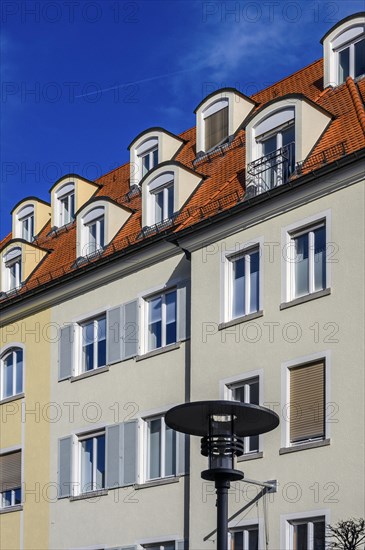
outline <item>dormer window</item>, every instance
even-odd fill
[[[34,238],[34,207],[32,204],[21,209],[17,215],[19,226],[20,224],[20,229],[19,233],[21,238],[31,243]]]
[[[157,137],[151,137],[146,140],[139,145],[136,149],[137,161],[136,172],[141,175],[140,179],[144,177],[148,172],[158,164],[158,159],[159,155],[158,150],[159,141]]]
[[[14,247],[4,256],[5,276],[5,291],[7,292],[15,289],[21,286],[22,275],[21,262],[21,247]]]
[[[204,129],[205,151],[208,151],[224,143],[229,138],[228,115],[229,110],[228,107],[228,99],[224,99],[217,101],[211,105],[203,112],[204,124]]]
[[[365,38],[363,37],[358,40],[345,46],[337,51],[338,61],[338,80],[339,84],[345,81],[348,76],[355,78],[365,74]]]
[[[98,207],[91,210],[84,216],[83,220],[85,235],[85,252],[83,255],[88,255],[96,253],[98,251],[102,250],[105,245],[105,220],[104,207]]]
[[[157,166],[158,162],[158,147],[154,147],[141,156],[142,178],[146,175],[148,171]]]
[[[58,206],[58,210],[59,228],[73,221],[75,217],[75,187],[73,183],[68,183],[63,186],[57,191]]]
[[[149,184],[150,203],[149,207],[150,221],[149,225],[152,225],[160,223],[173,217],[174,209],[174,174],[171,172],[167,172],[156,178]]]

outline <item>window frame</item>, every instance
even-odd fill
[[[82,242],[83,244],[81,252],[83,257],[93,256],[103,251],[106,246],[107,222],[106,211],[105,206],[94,206],[83,214],[81,221],[82,225]],[[92,227],[95,227],[95,242],[91,242],[92,234]],[[101,242],[101,236],[103,236],[103,242]]]
[[[175,181],[176,175],[173,171],[169,170],[165,172],[163,172],[150,182],[147,187],[147,221],[149,226],[165,223],[173,218],[175,211],[175,197],[176,193],[175,188]],[[162,219],[157,222],[156,214],[157,196],[162,192],[163,194]],[[173,209],[169,217],[169,190],[172,189],[172,203]]]
[[[77,495],[86,495],[93,492],[106,490],[105,482],[106,474],[106,433],[105,429],[100,429],[96,431],[81,433],[76,435],[77,441],[76,464],[77,462],[77,484],[71,484],[77,487]],[[93,457],[97,456],[97,445],[96,438],[104,435],[104,447],[105,451],[104,460],[104,487],[96,487],[96,480],[97,460],[92,462],[92,489],[85,491],[82,485],[83,470],[82,467],[82,444],[84,441],[92,439],[93,443]]]
[[[88,318],[77,322],[78,341],[78,345],[76,349],[77,358],[76,363],[76,375],[81,375],[87,373],[95,372],[99,369],[107,366],[106,351],[105,352],[105,364],[103,365],[97,366],[98,360],[98,343],[103,340],[97,340],[99,329],[98,329],[100,320],[105,319],[105,349],[107,349],[107,315],[106,310]],[[93,323],[93,334],[94,338],[93,343],[93,367],[88,370],[85,369],[84,358],[84,338],[83,334],[85,326],[90,324]]]
[[[142,178],[154,168],[159,165],[159,151],[158,142],[156,145],[152,145],[151,148],[144,152],[139,155],[138,156],[140,164],[141,170],[141,178]],[[147,157],[149,160],[149,168],[145,169],[144,165],[144,161]],[[157,155],[154,154],[157,153]]]
[[[0,356],[0,402],[4,400],[15,398],[24,394],[25,369],[24,360],[24,348],[17,344],[12,344],[11,346],[3,350]],[[4,360],[11,354],[13,358],[13,375],[12,386],[13,392],[11,395],[7,396],[4,395]],[[15,369],[14,366],[14,356],[16,357],[16,352],[21,352],[22,356],[21,360],[22,368],[22,387],[20,392],[16,392],[16,386],[18,366],[19,362],[15,361]]]
[[[331,210],[327,210],[297,221],[282,228],[281,233],[282,252],[281,257],[282,271],[281,284],[281,300],[283,304],[304,300],[317,297],[319,293],[330,290],[332,282],[332,271],[331,267],[332,263],[338,263],[338,259],[329,257],[330,254],[335,255],[336,251],[336,244],[331,242]],[[326,284],[324,289],[310,292],[299,297],[295,297],[294,285],[293,283],[295,275],[295,263],[293,255],[294,252],[292,242],[293,237],[296,237],[306,233],[312,229],[321,225],[325,225],[325,256],[326,260],[325,265],[326,272],[325,279]],[[331,251],[330,244],[333,247]]]
[[[331,350],[323,351],[295,358],[286,362],[282,363],[281,370],[281,404],[282,410],[285,410],[285,422],[281,422],[281,445],[282,449],[298,449],[305,448],[313,443],[324,443],[330,441],[331,433],[331,426],[334,421],[331,415],[326,415],[326,410],[331,404]],[[313,440],[307,440],[291,444],[290,437],[290,369],[297,367],[304,367],[320,361],[324,361],[324,375],[325,379],[324,384],[325,389],[324,402],[324,438]]]
[[[58,224],[58,227],[63,227],[71,223],[75,220],[76,208],[76,191],[74,182],[70,182],[62,185],[55,193],[57,201],[56,205],[56,216]],[[64,206],[66,200],[69,209],[68,216],[65,215],[66,210]]]
[[[167,479],[172,479],[177,477],[178,458],[178,434],[174,429],[175,437],[175,455],[174,472],[173,474],[165,475],[165,469],[166,433],[165,412],[161,412],[150,416],[146,416],[142,417],[143,427],[143,442],[141,456],[143,463],[143,480],[147,483]],[[160,454],[160,460],[159,465],[160,473],[160,477],[150,477],[150,444],[149,440],[150,430],[150,423],[155,420],[161,420],[161,429]]]
[[[355,44],[365,40],[365,32],[351,39],[337,47],[333,49],[333,53],[335,56],[335,60],[336,74],[338,85],[340,85],[345,82],[347,77],[343,80],[341,79],[340,74],[340,53],[348,49],[349,51],[349,76],[354,79],[363,76],[364,73],[355,76]]]
[[[178,342],[179,305],[178,302],[178,285],[174,285],[167,288],[163,288],[152,293],[143,296],[143,305],[144,319],[142,325],[144,327],[143,334],[143,343],[144,353],[147,353],[163,349]],[[150,324],[149,320],[150,304],[152,301],[159,298],[162,298],[161,305],[161,346],[152,348],[150,348],[149,337],[149,330]],[[168,344],[166,344],[166,329],[167,325],[166,321],[167,317],[166,312],[167,308],[166,303],[166,295],[175,293],[175,318],[176,334],[175,341]]]
[[[324,518],[325,526],[331,523],[330,519],[331,513],[329,509],[318,509],[299,513],[297,512],[286,514],[280,516],[280,548],[287,550],[293,550],[293,523],[304,523],[312,521],[320,518]]]
[[[0,510],[6,510],[10,508],[18,507],[22,505],[21,492],[21,487],[18,487],[14,489],[11,489],[0,492]],[[11,504],[5,505],[4,506],[5,494],[10,492],[11,494]],[[15,502],[16,496],[16,491],[20,491],[20,502],[18,503]]]
[[[245,377],[245,379],[231,384],[227,384],[227,388],[228,400],[234,400],[234,391],[240,388],[244,388],[244,401],[240,402],[247,404],[252,404],[250,398],[251,389],[250,386],[253,383],[258,383],[259,405],[261,404],[260,391],[260,380],[259,376],[249,378]],[[251,450],[251,442],[252,438],[257,436],[249,436],[243,438],[244,448],[244,456],[258,453],[262,450],[260,443],[260,436],[258,436],[258,448]]]
[[[202,133],[201,140],[203,148],[203,153],[208,153],[213,151],[228,141],[230,136],[230,115],[231,107],[229,98],[225,97],[224,98],[220,97],[221,98],[216,98],[205,107],[201,114],[201,123]],[[206,120],[210,118],[213,115],[223,110],[223,109],[227,109],[227,136],[223,138],[218,143],[214,145],[209,148],[206,148]]]
[[[260,533],[260,527],[259,523],[252,522],[245,525],[240,525],[229,529],[229,533],[228,535],[229,539],[228,544],[228,548],[233,550],[233,535],[236,533],[243,533],[243,550],[249,550],[248,539],[249,531],[257,530],[258,540],[258,548],[261,548],[260,544],[261,540]]]

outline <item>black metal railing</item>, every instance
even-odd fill
[[[295,170],[295,143],[293,142],[285,146],[248,164],[247,169],[246,189],[256,195],[270,190],[287,182]]]

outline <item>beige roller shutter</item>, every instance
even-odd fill
[[[205,118],[205,151],[209,150],[221,142],[228,137],[228,106]]]
[[[21,450],[16,452],[7,454],[0,456],[0,492],[21,487]]]
[[[324,422],[325,388],[325,369],[324,362],[321,362],[294,368],[290,370],[290,441],[293,443],[309,439],[324,437],[325,433]]]

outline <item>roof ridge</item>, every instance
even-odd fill
[[[349,76],[346,80],[346,84],[349,90],[350,95],[355,108],[359,123],[365,135],[365,109],[360,95],[357,87],[352,77]]]

